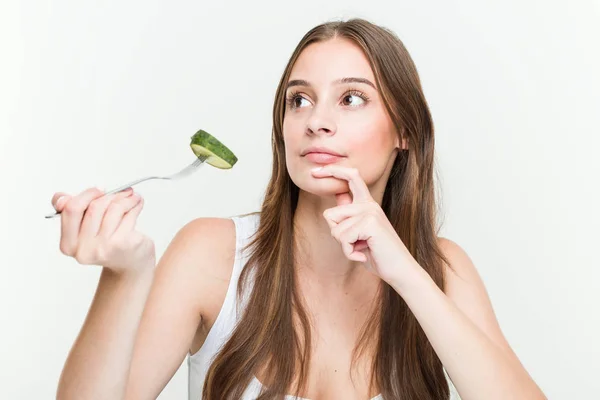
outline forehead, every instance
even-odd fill
[[[367,78],[374,83],[374,75],[371,69],[367,58],[360,47],[347,39],[336,38],[322,42],[313,43],[305,48],[300,55],[291,71],[290,80],[297,79],[304,79],[316,85],[328,85],[335,80],[346,77],[354,77]]]

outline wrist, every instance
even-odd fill
[[[103,274],[112,279],[121,281],[128,282],[144,281],[153,280],[154,276],[155,266],[149,263],[148,265],[143,267],[137,268],[130,268],[116,269],[105,267],[103,269]]]
[[[402,276],[395,277],[388,282],[393,289],[404,298],[411,293],[421,291],[433,282],[429,274],[415,261],[410,263],[410,267],[404,270]]]

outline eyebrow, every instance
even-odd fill
[[[339,79],[333,82],[334,84],[357,83],[361,83],[366,84],[376,89],[375,85],[372,82],[365,78],[351,77],[347,77],[345,78]],[[289,81],[286,90],[294,86],[302,86],[311,87],[311,85],[308,81],[299,79]]]

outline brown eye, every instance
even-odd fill
[[[348,94],[344,97],[343,101],[344,105],[350,106],[354,107],[362,105],[366,101],[362,96],[358,94],[352,93],[353,94]],[[349,99],[349,102],[346,102],[346,99]]]
[[[303,100],[307,101],[301,95],[297,94],[291,94],[286,100],[287,103],[289,107],[293,109],[301,107],[302,105],[301,101]]]
[[[296,96],[293,103],[294,107],[301,107],[302,105],[302,100],[305,100],[300,96]]]

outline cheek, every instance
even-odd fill
[[[392,150],[388,139],[384,137],[384,135],[373,132],[373,134],[365,135],[363,136],[353,144],[352,150],[353,159],[355,160],[356,166],[360,170],[369,175],[378,174],[383,169],[387,163],[388,156]]]
[[[395,135],[392,121],[384,110],[378,106],[374,106],[361,112],[357,112],[345,121],[345,131],[350,133],[348,136],[353,149],[359,148],[365,151],[385,151],[385,149],[393,148],[394,144]]]
[[[394,146],[395,133],[391,130],[391,124],[384,123],[381,118],[376,118],[366,119],[352,126],[348,127],[346,139],[347,144],[346,148],[356,159],[371,158],[381,158],[381,155],[386,154],[392,151]]]
[[[396,134],[392,131],[388,125],[379,123],[368,126],[364,124],[360,130],[353,129],[353,133],[348,139],[348,150],[353,161],[353,166],[359,169],[364,180],[368,183],[372,183],[378,179],[387,167],[389,161],[389,157],[393,152],[395,145]]]

